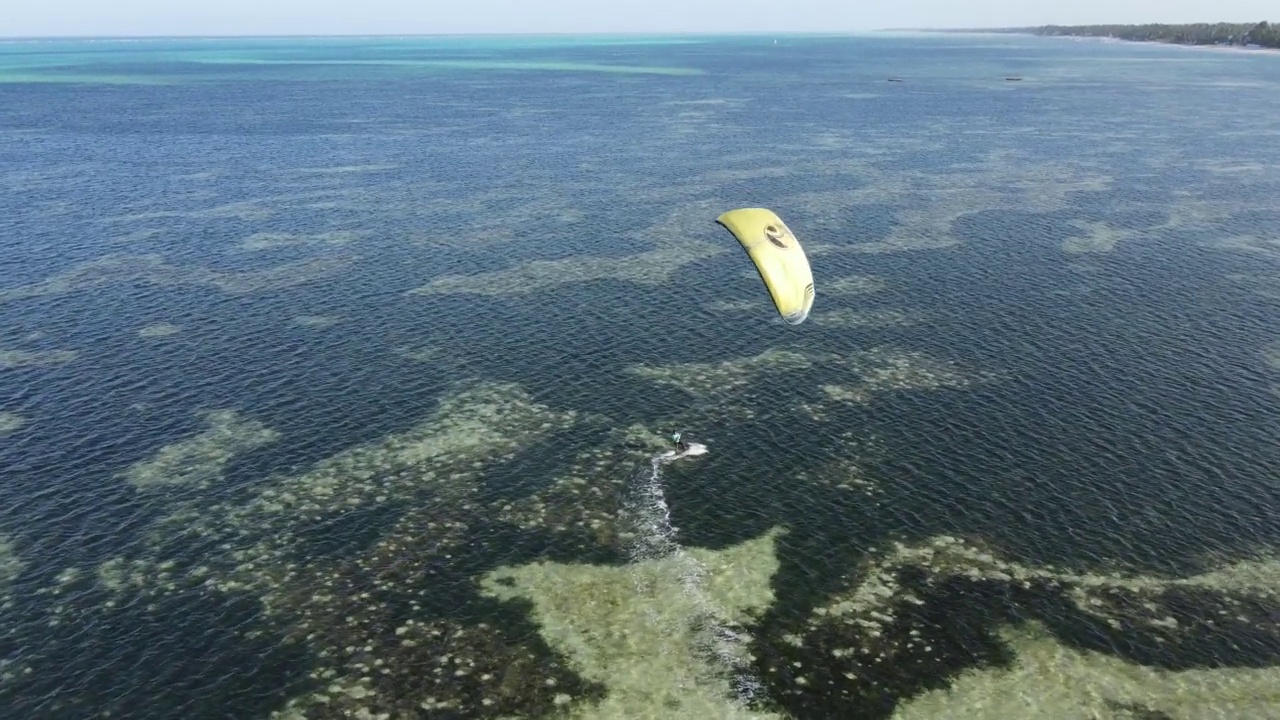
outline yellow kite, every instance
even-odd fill
[[[774,305],[784,321],[791,325],[799,325],[807,318],[812,307],[815,295],[812,273],[806,256],[796,237],[773,211],[763,208],[740,208],[723,213],[715,221],[732,233],[746,251],[771,295]]]

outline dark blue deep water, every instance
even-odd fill
[[[447,556],[403,554],[404,586],[368,584],[366,609],[494,634],[475,651],[515,674],[503,653],[527,647],[534,657],[495,705],[459,675],[448,709],[426,703],[430,665],[396,667],[368,704],[388,717],[540,717],[560,710],[546,677],[583,713],[609,690],[541,640],[530,607],[483,598],[473,582],[496,567],[546,560],[622,565],[618,542],[502,521],[499,507],[537,496],[587,452],[618,466],[590,483],[624,486],[647,465],[621,431],[637,425],[660,437],[679,426],[713,452],[668,469],[665,494],[683,546],[724,549],[782,526],[772,608],[749,629],[763,686],[757,710],[795,718],[880,717],[968,668],[1012,662],[991,633],[1010,618],[1046,622],[1060,641],[1160,669],[1280,666],[1279,606],[1252,599],[1257,624],[1153,640],[1136,626],[1092,623],[1050,588],[930,583],[917,628],[941,638],[930,661],[883,662],[870,685],[795,683],[776,667],[821,662],[778,640],[847,587],[872,549],[948,535],[973,539],[1018,566],[1167,577],[1194,575],[1280,546],[1280,366],[1271,344],[1280,341],[1280,55],[1003,36],[863,37],[33,41],[0,45],[0,455],[0,716],[16,718],[264,718],[328,684],[311,676],[342,631],[270,617],[256,592],[223,592],[194,579],[162,591],[147,570],[135,586],[105,579],[113,561],[239,578],[240,550],[265,540],[225,519],[271,484],[350,448],[414,428],[463,382],[513,383],[550,413],[577,412],[580,421],[481,464],[464,538]],[[382,509],[286,515],[258,528],[269,543],[287,535],[290,561],[352,571],[392,527],[456,519],[446,500],[410,494]],[[810,252],[818,295],[813,317],[798,328],[781,324],[747,258],[714,217],[739,206],[767,206],[783,216]],[[128,469],[206,430],[209,410],[228,410],[277,434],[234,451],[205,482],[131,484]],[[868,401],[833,402],[822,386],[856,384],[847,364],[822,360],[876,349],[955,369],[973,382],[878,384]],[[732,387],[717,368],[773,349],[818,359],[802,367],[748,372]],[[874,494],[803,481],[842,461],[856,462]],[[1213,617],[1221,598],[1174,598],[1185,618]],[[825,292],[853,275],[875,279],[872,293]],[[633,370],[706,363],[676,371],[674,386]],[[340,706],[320,703],[298,717],[343,717]],[[431,600],[409,609],[406,587]]]

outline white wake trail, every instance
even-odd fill
[[[706,591],[706,567],[680,546],[677,540],[677,528],[673,527],[662,480],[662,468],[668,463],[688,456],[706,454],[706,446],[690,442],[689,449],[679,454],[669,451],[653,456],[648,469],[640,471],[630,484],[623,505],[623,517],[635,536],[628,551],[632,564],[666,558],[674,569],[672,581],[680,584],[683,596],[690,602],[690,613],[676,619],[680,626],[670,630],[691,634],[693,647],[707,662],[712,673],[731,685],[738,701],[745,705],[758,695],[762,687],[751,671],[748,645],[750,638],[734,628],[725,611]],[[636,573],[636,590],[644,595],[652,592],[653,576]],[[662,619],[652,612],[650,620],[661,624]]]

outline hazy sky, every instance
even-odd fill
[[[1148,22],[1280,21],[1280,0],[1049,0],[885,0],[881,2],[838,0],[6,0],[0,18],[0,36],[108,35],[371,34],[617,32],[850,31],[898,27],[949,27]]]

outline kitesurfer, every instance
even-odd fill
[[[687,444],[681,440],[682,435],[678,430],[671,435],[677,453],[687,451]]]

